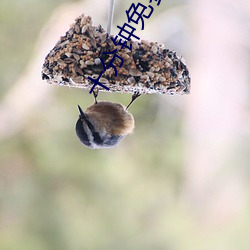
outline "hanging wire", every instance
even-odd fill
[[[110,0],[110,2],[108,14],[108,21],[107,28],[107,32],[110,36],[112,30],[112,26],[114,13],[115,1],[116,0]]]

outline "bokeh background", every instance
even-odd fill
[[[74,128],[78,115],[77,104],[86,107],[93,103],[93,97],[83,90],[49,85],[41,80],[41,69],[44,58],[60,36],[64,34],[76,17],[82,13],[92,16],[95,24],[101,24],[106,28],[109,0],[72,1],[68,0],[1,0],[0,5],[0,250],[107,250],[113,249],[148,250],[250,250],[250,244],[250,76],[250,0],[176,0],[162,1],[158,8],[154,0],[151,4],[156,8],[151,18],[145,21],[145,30],[136,34],[143,39],[159,42],[183,55],[190,70],[192,81],[192,90],[189,96],[171,96],[149,95],[140,97],[130,109],[136,119],[136,128],[134,134],[128,137],[115,149],[91,150],[82,146],[75,135]],[[118,33],[116,26],[126,22],[126,11],[134,0],[117,1],[113,29],[113,35]],[[126,105],[131,97],[126,94],[116,94],[100,93],[98,98],[121,103]],[[141,4],[148,5],[150,1],[140,0]]]

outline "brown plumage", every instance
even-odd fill
[[[132,133],[134,128],[134,119],[132,115],[127,111],[123,105],[116,103],[109,102],[105,101],[103,101],[95,104],[94,104],[86,109],[85,113],[86,115],[95,127],[97,130],[101,132],[105,130],[108,133],[112,135],[126,135]]]
[[[133,132],[134,126],[134,118],[127,110],[123,105],[117,103],[107,102],[106,101],[98,102],[96,101],[92,106],[88,107],[85,112],[81,108],[78,104],[78,107],[80,114],[76,124],[76,133],[80,141],[86,146],[93,149],[102,148],[110,148],[115,146],[119,144],[122,139],[127,135]],[[132,103],[135,98],[134,96],[131,102]]]

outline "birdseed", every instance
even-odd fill
[[[119,66],[121,61],[117,59],[113,62],[119,75],[115,76],[115,72],[112,67],[103,72],[100,82],[104,83],[107,88],[112,92],[129,93],[139,92],[141,94],[151,94],[155,93],[164,94],[188,94],[190,91],[190,79],[189,72],[183,58],[177,55],[176,52],[164,48],[164,45],[160,45],[156,42],[151,42],[143,40],[139,42],[134,41],[130,41],[132,45],[132,50],[125,48],[121,49],[121,45],[115,46],[111,38],[100,25],[96,27],[92,25],[92,20],[90,16],[80,15],[75,22],[67,32],[65,36],[62,36],[55,46],[46,57],[42,70],[42,79],[51,84],[89,89],[93,88],[93,82],[88,79],[88,77],[97,78],[103,70],[104,71],[100,58],[102,58],[105,65],[108,65],[114,54],[103,54],[103,52],[108,52],[118,50],[117,55],[124,59],[124,63],[121,68]],[[99,86],[95,87],[102,91],[109,91]]]

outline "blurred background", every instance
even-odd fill
[[[250,88],[250,0],[176,0],[162,1],[159,7],[154,0],[151,4],[155,9],[150,19],[145,21],[145,30],[135,33],[142,39],[164,43],[167,48],[175,50],[184,57],[189,68],[192,80],[191,94],[186,96],[171,96],[149,95],[140,97],[130,109],[136,120],[135,134],[129,136],[115,149],[91,150],[82,146],[75,135],[74,126],[78,117],[77,104],[85,108],[93,103],[93,97],[86,91],[65,87],[51,86],[41,80],[41,70],[44,58],[78,15],[82,13],[92,16],[95,24],[106,28],[109,0],[74,1],[66,0],[1,0],[0,5],[0,219],[0,250],[108,250],[112,249],[127,250],[223,250],[250,250]],[[117,26],[127,22],[125,12],[135,0],[117,0],[112,34],[118,34]],[[100,93],[98,98],[126,104],[130,101],[131,95]],[[142,5],[149,5],[149,0],[141,0]]]

